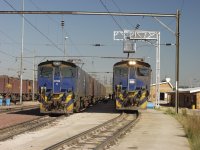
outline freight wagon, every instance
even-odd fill
[[[42,62],[38,65],[38,82],[39,100],[41,104],[40,107],[40,113],[55,113],[66,114],[80,111],[86,108],[90,105],[94,104],[99,100],[103,100],[106,93],[105,88],[102,84],[92,77],[78,66],[72,62],[64,61],[55,60]]]
[[[4,97],[8,96],[14,101],[18,101],[20,98],[20,78],[12,77],[10,77],[6,75],[0,75],[0,94],[4,96]],[[28,100],[32,100],[32,93],[33,93],[32,89],[33,85],[33,81],[31,80],[23,80],[22,83],[22,100],[24,101]],[[37,87],[37,81],[35,81],[35,87]],[[35,91],[35,94],[37,94],[37,88]]]

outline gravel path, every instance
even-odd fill
[[[23,111],[20,113],[21,112],[11,113],[7,113],[9,114],[4,113],[0,114],[0,129],[10,126],[21,123],[27,121],[34,119],[40,116],[37,111],[35,113],[33,110],[31,115],[30,110],[28,111]]]
[[[59,120],[37,131],[27,133],[23,134],[17,136],[12,139],[2,142],[0,142],[0,145],[1,149],[10,150],[25,150],[23,149],[36,150],[43,149],[47,147],[60,141],[73,136],[84,131],[96,126],[102,123],[119,115],[119,114],[114,111],[114,104],[112,103],[101,103],[92,107],[86,111],[81,113],[77,113],[67,117],[61,120]]]

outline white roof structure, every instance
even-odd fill
[[[162,84],[169,84],[172,89],[173,89],[173,85],[169,82],[162,82],[158,83],[161,85]],[[157,84],[151,84],[151,86],[155,86]]]
[[[196,87],[192,88],[179,88],[179,90],[177,90],[181,93],[193,93],[200,92],[200,87]]]

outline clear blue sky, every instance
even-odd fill
[[[81,56],[127,56],[123,53],[122,46],[122,42],[113,40],[113,31],[117,31],[123,29],[133,30],[138,23],[140,26],[139,30],[156,31],[160,31],[161,35],[161,44],[168,43],[175,44],[175,36],[160,24],[153,17],[115,17],[115,22],[111,16],[94,16],[72,15],[24,15],[29,22],[25,21],[24,48],[24,57],[34,56],[34,49],[37,56],[63,56],[64,42],[65,40],[67,55],[72,56],[76,55]],[[166,1],[156,0],[73,0],[25,0],[25,10],[43,10],[82,11],[107,12],[106,8],[111,12],[153,13],[162,13],[166,14],[171,13],[175,14],[177,9],[181,10],[180,29],[180,85],[189,85],[200,86],[200,70],[198,66],[200,62],[199,58],[200,54],[199,46],[200,40],[199,36],[200,18],[199,16],[200,12],[200,1],[196,0],[170,0]],[[20,59],[21,47],[21,31],[22,17],[19,15],[0,15],[0,74],[4,74],[12,76],[17,76],[20,64]],[[161,80],[169,76],[174,84],[175,76],[175,46],[168,47],[161,45]],[[80,58],[84,61],[83,69],[89,72],[98,71],[103,72],[112,71],[112,65],[119,60],[115,59],[85,58]],[[144,42],[138,42],[138,47],[136,52],[133,57],[145,58],[152,66],[154,76],[155,74],[155,47],[151,46]],[[22,0],[0,0],[0,10],[22,10]],[[23,78],[32,79],[32,59],[25,58],[24,63],[24,68],[26,68]],[[174,18],[158,18],[175,31],[175,27],[176,22]],[[112,75],[97,74],[103,80],[107,77],[107,81]],[[64,33],[59,23],[62,19],[65,20]],[[37,58],[36,63],[46,59],[60,59],[58,58]],[[63,40],[63,34],[70,38]],[[103,44],[99,47],[93,46],[93,44]]]

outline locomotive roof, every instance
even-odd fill
[[[137,64],[142,65],[146,67],[150,67],[151,66],[147,63],[143,61],[136,60],[132,59],[134,60],[123,60],[114,64],[114,66],[116,66],[126,64],[130,61],[135,61]]]
[[[48,64],[52,64],[53,66],[53,62],[61,62],[62,64],[69,65],[73,67],[77,67],[76,64],[73,63],[68,61],[58,60],[51,60],[49,61],[48,59],[47,61],[39,63],[38,66],[47,65]]]

